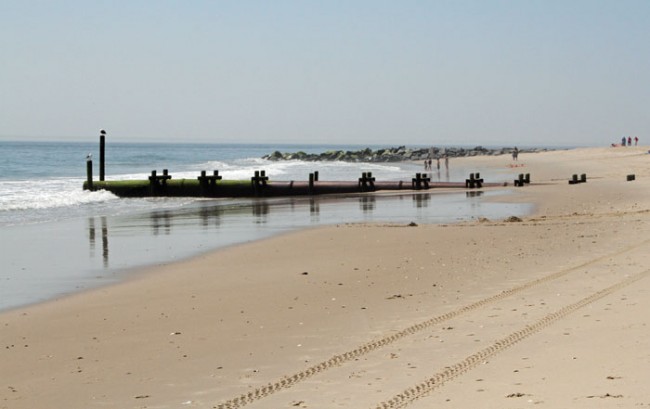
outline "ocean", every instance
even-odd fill
[[[507,190],[479,194],[423,192],[394,195],[364,195],[331,198],[326,196],[256,199],[149,198],[123,199],[104,191],[91,192],[81,189],[86,176],[86,156],[92,154],[95,165],[93,172],[97,181],[99,156],[99,142],[0,142],[0,310],[36,303],[124,279],[135,268],[172,262],[208,251],[298,229],[327,224],[368,222],[407,223],[449,223],[482,217],[501,218],[529,213],[531,205],[496,203],[485,199],[493,196],[507,194]],[[371,171],[378,180],[409,180],[423,168],[419,163],[349,163],[337,162],[267,161],[260,158],[274,151],[320,153],[329,150],[352,150],[385,148],[389,146],[370,146],[130,143],[112,143],[106,140],[106,180],[144,179],[154,170],[168,169],[173,178],[196,178],[202,170],[218,170],[224,179],[249,179],[256,170],[265,170],[271,180],[307,180],[310,172],[319,171],[320,180],[356,180],[364,172]],[[456,168],[452,160],[449,172],[442,175],[433,174],[433,179],[460,181],[465,179],[469,172],[480,171],[486,181],[503,181],[513,179],[510,170],[496,171]]]

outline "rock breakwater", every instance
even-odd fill
[[[404,146],[373,150],[369,148],[355,151],[333,150],[320,153],[306,153],[301,151],[292,153],[283,153],[279,151],[263,156],[263,159],[274,161],[299,160],[304,161],[332,161],[355,162],[394,162],[417,161],[428,159],[441,158],[447,156],[451,158],[484,155],[497,155],[512,154],[514,147],[507,147],[495,149],[490,149],[479,146],[472,148],[450,147],[440,148],[436,147],[428,148],[408,148]],[[527,148],[518,150],[519,153],[527,153],[547,151],[547,148]]]

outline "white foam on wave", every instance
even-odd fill
[[[47,183],[36,183],[32,181],[12,181],[0,182],[0,211],[30,210],[39,209],[39,210],[78,206],[86,204],[105,202],[118,199],[112,193],[105,191],[90,192],[81,189],[82,180],[60,179],[48,180]]]
[[[295,160],[283,161],[271,161],[260,158],[245,158],[228,161],[211,161],[199,163],[180,169],[169,169],[170,175],[175,179],[185,178],[190,179],[196,178],[203,169],[210,175],[216,169],[225,180],[248,180],[253,176],[255,171],[264,170],[271,180],[308,180],[311,172],[318,171],[321,180],[356,180],[363,172],[372,171],[376,177],[385,180],[397,180],[411,177],[414,170],[410,165],[401,164],[327,161],[315,162]],[[108,177],[108,180],[140,180],[148,178],[149,174],[123,174]]]
[[[256,170],[264,170],[271,179],[280,180],[309,180],[309,174],[315,171],[319,172],[321,180],[354,180],[360,176],[362,172],[370,171],[378,173],[375,175],[388,180],[393,180],[410,175],[411,171],[394,164],[355,162],[313,162],[296,160],[282,161],[271,161],[259,158],[250,158],[233,161],[229,163],[216,161],[201,164],[202,169],[207,169],[209,173],[213,170],[219,170],[219,174],[226,180],[245,180],[253,176]]]

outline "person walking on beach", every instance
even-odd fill
[[[439,174],[440,171],[440,159],[438,156],[437,161],[437,170]]]
[[[638,136],[635,136],[634,140],[635,144],[636,147],[638,144]]]
[[[627,137],[623,136],[621,142],[621,144],[624,148],[626,145],[626,138]]]
[[[445,167],[447,171],[449,168],[449,158],[446,154],[445,157]]]
[[[627,141],[628,146],[632,146],[632,140],[631,136],[628,136]]]
[[[518,152],[519,152],[517,147],[515,146],[512,152],[512,156],[513,160],[517,161],[518,159]]]

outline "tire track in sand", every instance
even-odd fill
[[[599,300],[629,285],[646,277],[650,273],[650,269],[620,281],[615,284],[594,293],[589,296],[545,316],[536,322],[510,334],[487,347],[469,356],[455,364],[415,385],[406,389],[388,400],[377,404],[374,409],[396,409],[405,407],[414,401],[427,395],[444,384],[477,366],[482,362],[533,334],[587,305]]]
[[[455,318],[461,315],[478,309],[544,283],[552,281],[569,274],[580,269],[612,257],[616,257],[649,243],[649,240],[619,251],[598,257],[573,267],[567,268],[520,285],[446,313],[410,326],[393,334],[367,343],[347,352],[335,355],[328,359],[305,369],[290,376],[286,376],[277,381],[272,382],[213,406],[214,409],[237,409],[284,389],[289,388],[328,369],[340,366],[348,362],[407,337],[418,333],[433,326]]]

